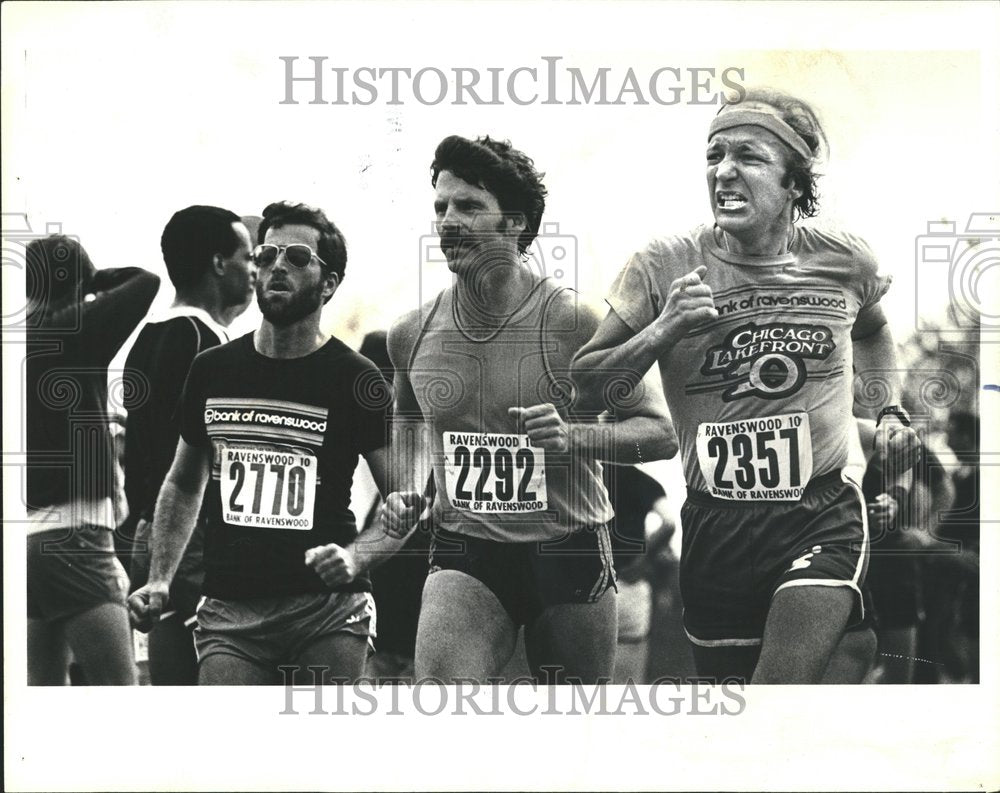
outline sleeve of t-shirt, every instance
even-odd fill
[[[355,451],[362,455],[389,444],[389,414],[392,403],[392,391],[379,369],[372,364],[360,367],[354,386],[355,421],[352,426],[352,438]]]
[[[637,333],[652,322],[662,310],[662,301],[655,281],[651,276],[650,266],[653,252],[653,245],[645,250],[635,253],[626,264],[613,283],[607,299],[610,306],[621,319],[632,331]]]
[[[849,237],[854,250],[854,271],[860,294],[862,311],[876,304],[887,293],[892,281],[892,276],[880,273],[875,255],[869,245],[859,237],[852,235]]]
[[[206,446],[209,442],[204,420],[205,396],[206,379],[208,370],[205,359],[206,354],[202,353],[195,357],[187,376],[181,398],[180,407],[180,436],[189,444],[193,446]]]

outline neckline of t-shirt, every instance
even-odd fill
[[[718,258],[728,263],[744,266],[763,267],[780,266],[794,263],[797,258],[796,254],[800,244],[800,231],[798,227],[793,226],[792,238],[786,252],[770,256],[750,256],[728,251],[717,243],[715,230],[718,226],[710,226],[708,232],[710,251]]]
[[[332,334],[326,342],[306,355],[288,358],[267,356],[256,349],[255,340],[256,331],[251,331],[247,335],[249,342],[249,347],[252,355],[257,359],[279,365],[305,361],[324,352],[332,344],[339,340]]]

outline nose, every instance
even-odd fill
[[[438,218],[438,225],[441,230],[446,229],[453,230],[459,228],[459,215],[453,203],[449,203],[444,211]]]
[[[735,161],[729,155],[725,155],[716,166],[716,178],[724,181],[734,179],[737,173]]]
[[[287,271],[289,267],[286,257],[286,249],[280,249],[274,262],[270,268],[272,271],[280,269],[283,271]]]

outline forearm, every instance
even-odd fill
[[[168,583],[172,580],[195,527],[201,506],[202,492],[195,493],[185,492],[168,478],[164,483],[157,501],[152,531],[152,551],[149,581]]]
[[[406,542],[413,530],[400,537],[394,537],[387,533],[384,522],[384,511],[346,549],[353,555],[358,568],[358,574],[362,574],[376,567],[400,550]]]
[[[601,411],[615,408],[613,402],[627,398],[628,394],[640,384],[645,374],[677,341],[669,326],[659,321],[655,321],[619,345],[603,349],[594,349],[584,346],[577,354],[571,364],[571,375],[579,390],[583,409]]]
[[[431,443],[429,426],[422,418],[396,414],[392,419],[391,443],[387,455],[387,469],[379,485],[380,491],[384,496],[391,492],[409,491],[424,492],[432,469],[430,458]]]
[[[114,356],[146,314],[158,291],[160,280],[156,275],[141,268],[131,267],[109,270],[99,270],[94,280],[97,297],[93,302],[84,304],[84,328],[95,337],[95,343],[105,350],[109,359]]]
[[[861,338],[853,338],[854,369],[857,377],[861,377],[862,391],[867,394],[870,390],[878,395],[880,399],[877,404],[871,399],[863,399],[856,404],[857,412],[864,413],[865,418],[876,418],[881,408],[890,405],[899,404],[901,395],[901,385],[895,347],[888,325],[883,325],[878,330]]]
[[[671,421],[664,417],[637,415],[618,421],[573,422],[569,424],[570,448],[585,454],[592,455],[599,460],[616,464],[633,464],[673,458],[678,450],[678,443]]]

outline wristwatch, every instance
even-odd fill
[[[881,409],[876,420],[876,426],[878,426],[886,415],[895,415],[904,426],[911,427],[911,420],[908,413],[899,405],[890,405]]]

